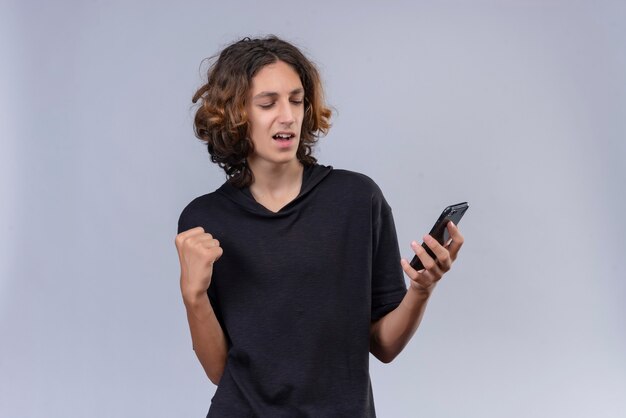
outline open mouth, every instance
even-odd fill
[[[287,141],[295,137],[295,135],[290,133],[279,133],[277,134],[272,136],[273,139],[280,141]]]

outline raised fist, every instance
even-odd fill
[[[222,255],[223,251],[218,240],[213,238],[211,234],[205,232],[202,227],[196,227],[183,232],[176,236],[175,241],[178,253],[181,269],[181,273],[180,284],[183,297],[192,297],[200,295],[206,292],[211,282],[214,262]]]

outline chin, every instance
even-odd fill
[[[291,156],[284,156],[275,160],[274,161],[279,164],[287,164],[291,163],[296,162],[298,161],[297,157],[295,154]]]

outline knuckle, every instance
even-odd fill
[[[216,261],[223,253],[223,249],[220,247],[215,247],[211,249],[210,253],[210,257],[212,261]]]
[[[193,240],[189,237],[183,237],[181,240],[181,249],[184,251],[189,251],[193,242]]]
[[[193,252],[197,252],[201,251],[202,246],[200,242],[196,239],[192,238],[188,238],[184,243],[187,250],[188,251]]]

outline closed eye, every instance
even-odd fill
[[[261,104],[257,105],[263,109],[269,109],[273,107],[275,103],[276,102],[272,102],[272,103]],[[291,103],[297,105],[301,105],[303,102],[303,100],[290,100]]]

